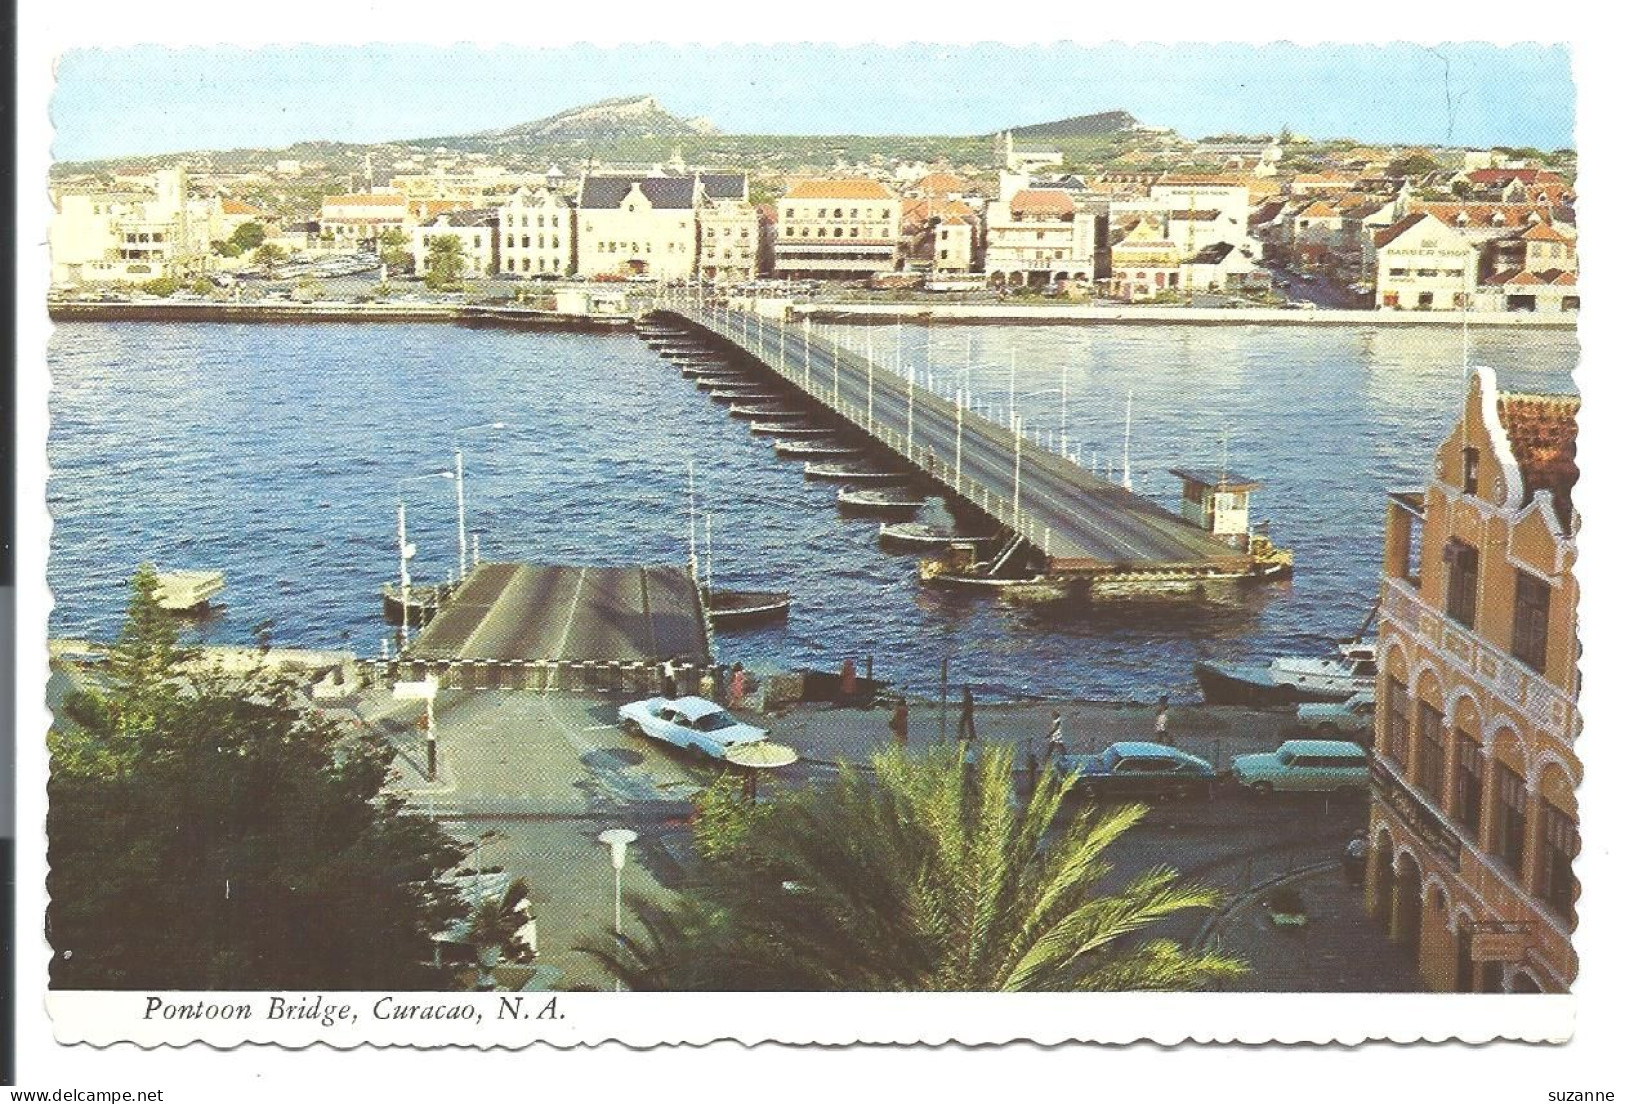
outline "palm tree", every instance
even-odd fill
[[[467,942],[475,951],[477,968],[476,989],[487,991],[494,988],[493,968],[503,962],[528,963],[533,956],[521,933],[529,919],[526,906],[529,895],[528,885],[523,878],[515,878],[501,896],[482,896],[470,915]]]
[[[989,746],[974,763],[952,749],[914,758],[895,748],[874,758],[872,776],[845,766],[829,788],[803,790],[782,800],[732,849],[703,855],[676,909],[634,900],[643,933],[581,947],[631,988],[890,991],[1177,990],[1198,988],[1245,971],[1241,962],[1139,934],[1175,912],[1216,906],[1218,892],[1187,883],[1165,865],[1140,873],[1119,889],[1106,892],[1107,848],[1145,815],[1145,806],[1085,806],[1073,812],[1066,803],[1071,777],[1044,776],[1025,807],[1014,798],[1011,751]],[[730,815],[724,807],[710,801],[701,818]]]

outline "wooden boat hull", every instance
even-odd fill
[[[449,601],[454,589],[443,583],[421,587],[414,586],[411,591],[411,599],[407,606],[411,612],[411,626],[415,628],[427,625],[433,618],[439,607]],[[398,585],[386,583],[381,589],[383,613],[386,623],[396,626],[403,624],[403,608]]]
[[[829,460],[854,459],[862,455],[861,449],[843,445],[792,441],[780,441],[775,444],[774,451],[780,457],[792,459],[810,459],[815,458]]]
[[[877,491],[858,488],[842,488],[837,497],[838,508],[846,513],[903,520],[913,517],[925,504],[923,499],[905,496],[888,496]]]
[[[911,478],[908,473],[854,469],[846,465],[809,462],[804,465],[804,474],[807,479],[847,482],[879,484],[907,482]]]
[[[940,550],[955,544],[974,543],[987,543],[989,538],[960,535],[929,526],[907,523],[884,524],[879,530],[879,539],[882,545],[907,550]]]
[[[822,437],[833,437],[837,431],[826,427],[811,425],[798,425],[789,423],[751,422],[749,428],[754,435],[793,439],[814,439]]]
[[[779,421],[800,420],[805,417],[805,411],[782,408],[770,408],[755,406],[733,405],[729,411],[730,416],[755,421]]]
[[[706,594],[706,607],[713,626],[720,630],[761,624],[787,619],[790,610],[791,596],[784,592],[731,591],[718,589]]]
[[[1310,702],[1330,702],[1342,700],[1337,694],[1318,693],[1312,689],[1278,682],[1272,677],[1268,668],[1203,661],[1195,664],[1195,674],[1206,703],[1221,705],[1276,706]]]

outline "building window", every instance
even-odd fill
[[[1476,598],[1479,572],[1478,551],[1474,546],[1452,537],[1446,544],[1444,555],[1448,573],[1446,601],[1446,613],[1453,620],[1470,629],[1474,627],[1476,614]]]
[[[1418,782],[1422,790],[1436,803],[1441,802],[1444,796],[1444,782],[1445,750],[1443,730],[1443,714],[1429,704],[1424,702],[1418,704]]]
[[[1480,837],[1483,789],[1481,750],[1476,742],[1464,732],[1456,730],[1456,771],[1454,777],[1454,801],[1453,810],[1456,820],[1467,832],[1468,837],[1475,845]]]
[[[1462,484],[1464,493],[1468,495],[1477,496],[1479,492],[1479,464],[1480,458],[1479,449],[1468,447],[1462,450],[1463,471]]]
[[[1523,779],[1512,769],[1503,763],[1497,762],[1494,770],[1496,810],[1492,851],[1516,875],[1521,875],[1526,827],[1526,806],[1527,796]]]
[[[1550,585],[1521,570],[1516,573],[1512,650],[1513,656],[1537,672],[1544,673],[1546,662],[1550,593]]]
[[[1572,862],[1579,850],[1579,839],[1575,822],[1563,812],[1548,802],[1542,800],[1540,808],[1540,824],[1541,840],[1536,872],[1537,882],[1535,887],[1537,895],[1549,904],[1556,913],[1572,926],[1574,922],[1573,905],[1576,896],[1577,884],[1572,868]]]
[[[1410,734],[1410,703],[1405,685],[1399,678],[1389,676],[1388,683],[1386,718],[1387,750],[1390,757],[1397,765],[1402,776],[1408,774],[1409,768]]]

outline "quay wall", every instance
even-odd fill
[[[602,330],[631,326],[632,315],[577,315],[524,308],[467,305],[456,303],[329,303],[325,302],[233,303],[155,300],[132,302],[62,302],[48,304],[48,315],[53,322],[90,321],[303,323],[330,322],[450,322],[473,326],[502,326],[520,328]]]
[[[889,303],[847,302],[791,304],[790,317],[854,323],[929,319],[932,323],[1015,324],[1077,323],[1130,324],[1268,325],[1341,326],[1352,325],[1462,327],[1463,319],[1461,312],[1352,309],[1221,308],[1201,307],[1062,304],[965,303],[912,301]],[[1469,327],[1490,327],[1575,329],[1578,312],[1556,313],[1511,312],[1469,312],[1466,317]]]

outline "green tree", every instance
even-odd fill
[[[407,246],[407,240],[404,231],[397,227],[388,227],[381,232],[378,239],[379,258],[390,270],[405,270],[413,264],[413,257]]]
[[[1387,168],[1390,176],[1419,177],[1438,171],[1441,167],[1437,161],[1423,153],[1414,153],[1392,161]]]
[[[1144,806],[1066,807],[1072,779],[1046,774],[1025,806],[1014,800],[1010,750],[991,746],[972,764],[948,748],[917,759],[895,749],[875,757],[873,777],[846,766],[831,787],[792,793],[751,825],[752,831],[700,860],[676,907],[664,910],[645,898],[633,899],[640,930],[618,941],[600,939],[582,947],[631,988],[678,990],[873,991],[1192,990],[1243,971],[1245,965],[1225,956],[1188,950],[1168,939],[1143,937],[1143,929],[1179,911],[1215,907],[1218,893],[1183,881],[1175,869],[1156,866],[1107,891],[1107,849],[1145,814]]]
[[[166,298],[174,294],[181,286],[177,279],[167,276],[161,276],[145,282],[140,285],[142,291],[152,295]]]
[[[242,251],[257,249],[265,242],[266,232],[264,225],[257,221],[248,221],[239,225],[233,232],[228,240]]]
[[[467,263],[461,238],[450,234],[439,234],[429,238],[424,278],[425,286],[433,291],[458,286]]]
[[[287,256],[286,252],[279,246],[273,243],[265,243],[255,249],[252,258],[254,265],[262,267],[273,266],[285,260]]]
[[[466,849],[384,789],[394,752],[381,736],[348,728],[308,708],[294,683],[267,671],[235,676],[210,667],[178,642],[174,625],[157,604],[155,575],[145,566],[133,578],[127,621],[102,670],[81,676],[87,687],[68,694],[48,739],[51,755],[47,934],[55,950],[50,979],[59,988],[222,989],[381,989],[437,987],[446,977],[432,966],[432,937],[469,911],[441,874],[461,861]]]

